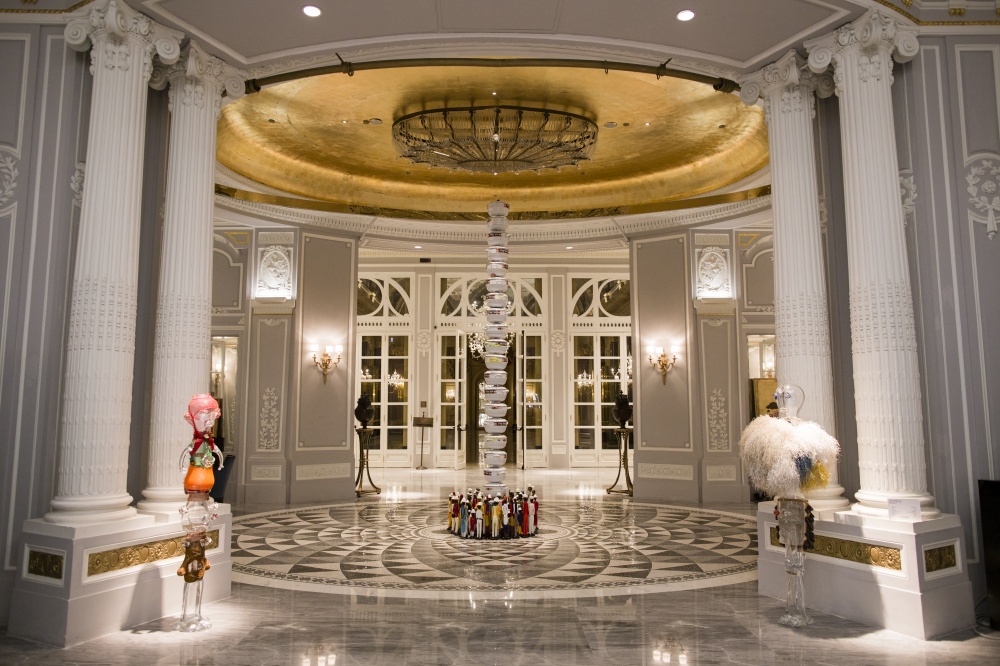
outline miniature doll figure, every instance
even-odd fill
[[[506,539],[510,539],[510,505],[505,501],[500,509],[503,513],[503,523],[502,538]]]
[[[457,497],[454,491],[449,495],[448,518],[448,530],[453,532],[453,518],[454,508],[456,503]]]
[[[214,475],[215,455],[222,456],[211,435],[211,431],[221,412],[215,399],[209,394],[200,394],[192,397],[188,406],[188,410],[183,417],[194,428],[194,436],[192,442],[182,454],[180,463],[182,471],[187,467],[187,471],[184,481],[185,492],[189,495],[207,495],[214,485]]]
[[[469,502],[468,498],[464,498],[461,500],[460,513],[460,524],[459,535],[464,538],[468,533],[468,520]]]
[[[528,529],[529,536],[534,536],[537,532],[537,498],[533,493],[529,498],[527,504],[528,509],[527,513]]]
[[[491,535],[493,539],[499,538],[502,525],[502,511],[499,498],[495,498],[492,505],[491,528],[492,530]]]
[[[469,514],[469,526],[466,537],[469,538],[473,538],[474,536],[477,525],[476,522],[476,511],[475,507],[470,505]],[[473,505],[475,504],[475,500],[473,500]]]
[[[189,500],[185,506],[180,509],[182,524],[186,533],[182,543],[185,549],[184,559],[177,571],[177,576],[183,576],[185,583],[182,601],[182,615],[175,625],[176,630],[186,632],[197,632],[211,627],[211,620],[201,615],[201,607],[205,573],[211,566],[205,554],[207,548],[211,543],[208,533],[208,528],[212,521],[216,519],[218,505],[206,495],[204,500]]]
[[[475,538],[479,539],[483,539],[484,525],[483,523],[484,519],[483,503],[477,503],[477,506],[475,514],[476,523]]]

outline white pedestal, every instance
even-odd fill
[[[57,525],[41,520],[25,521],[22,560],[14,590],[8,632],[11,636],[66,647],[167,616],[180,615],[184,581],[176,572],[183,558],[183,549],[169,541],[184,535],[179,522],[156,522],[152,516],[140,516],[131,520],[75,527]],[[212,567],[204,577],[204,603],[229,597],[231,587],[231,514],[228,505],[219,505],[220,516],[210,530],[219,530],[218,545],[206,553]],[[99,556],[100,564],[89,571],[91,556]]]
[[[967,571],[963,531],[958,517],[954,515],[916,522],[892,521],[882,518],[862,517],[850,511],[836,513],[836,521],[815,521],[816,551],[807,554],[805,572],[806,603],[809,608],[891,630],[920,639],[928,640],[973,627],[975,619],[971,585]],[[778,526],[773,514],[774,502],[759,503],[758,520],[759,554],[758,569],[760,594],[784,599],[787,589],[787,575],[784,570],[784,546],[771,544],[771,530]]]

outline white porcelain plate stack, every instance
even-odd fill
[[[508,408],[505,402],[508,393],[506,368],[508,347],[507,332],[508,299],[506,274],[508,266],[508,236],[507,231],[509,206],[500,200],[488,204],[487,254],[488,260],[487,269],[489,277],[487,283],[488,295],[485,300],[487,325],[484,358],[488,369],[485,375],[486,418],[483,424],[487,434],[484,438],[486,491],[495,497],[507,493],[505,474],[507,421],[505,417]]]

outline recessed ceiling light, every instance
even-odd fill
[[[414,246],[414,249],[418,249],[416,250],[422,249],[422,246],[418,245]]]
[[[565,250],[570,250],[574,249],[574,246],[566,246]]]
[[[686,9],[679,12],[676,16],[677,20],[682,21],[690,21],[695,17],[695,13],[692,10]]]
[[[610,121],[604,123],[604,127],[609,129],[617,127],[617,123],[612,121]]]
[[[493,96],[496,96],[497,94],[496,90],[495,92],[494,90],[492,93]]]
[[[321,9],[315,6],[311,5],[302,6],[302,10],[305,15],[312,18],[319,17],[322,13]]]
[[[726,128],[726,124],[721,124],[718,126],[721,130],[722,129]]]
[[[649,125],[650,127],[650,123],[648,122],[647,121],[644,125],[648,127]]]
[[[343,119],[342,122],[342,124],[348,124],[349,121],[347,119]]]

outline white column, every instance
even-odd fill
[[[180,455],[192,437],[192,429],[183,418],[191,396],[208,392],[210,363],[213,205],[216,128],[223,90],[233,97],[242,96],[244,75],[192,44],[178,63],[154,70],[151,85],[159,89],[169,83],[171,119],[154,355],[152,406],[147,485],[138,506],[141,512],[161,513],[180,518],[177,509],[186,502],[182,474],[177,467]]]
[[[155,53],[165,62],[175,62],[180,55],[179,43],[183,33],[164,28],[116,0],[103,0],[65,27],[66,42],[78,51],[90,48],[94,80],[88,136],[87,173],[84,187],[72,292],[57,478],[57,494],[45,519],[62,525],[112,521],[135,515],[126,486],[133,370],[139,247],[139,228],[147,88]]]
[[[898,191],[898,166],[891,99],[892,57],[905,62],[918,52],[916,31],[873,9],[860,18],[829,35],[807,42],[808,66],[815,72],[824,72],[832,63],[841,116],[852,343],[861,489],[854,510],[861,514],[885,515],[889,498],[919,498],[925,518],[939,515],[927,485],[916,336],[902,214]]]
[[[755,104],[761,97],[768,126],[774,235],[775,316],[778,378],[780,383],[798,385],[804,390],[805,402],[799,413],[801,418],[819,423],[827,432],[835,435],[835,421],[829,324],[819,208],[813,125],[815,114],[815,89],[832,95],[832,81],[806,70],[804,61],[792,50],[785,56],[741,81],[741,97],[746,104]],[[838,482],[837,468],[832,468],[830,484],[826,488],[808,493],[811,504],[818,510],[841,509],[849,505]]]

